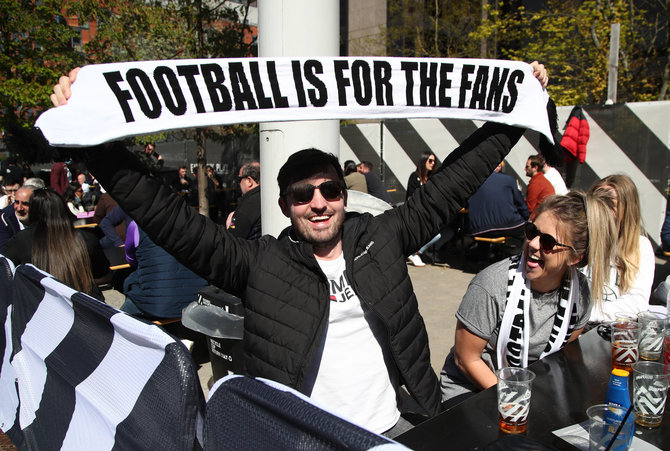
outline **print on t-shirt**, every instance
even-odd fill
[[[330,288],[330,300],[333,302],[337,302],[342,303],[347,301],[356,296],[350,284],[346,275],[346,272],[342,272],[338,280],[329,280]]]

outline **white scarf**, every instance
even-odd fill
[[[496,347],[498,368],[506,366],[521,367],[528,367],[529,334],[528,330],[531,295],[530,281],[525,278],[525,253],[511,259],[509,271],[507,298]],[[571,268],[560,289],[560,299],[553,327],[547,344],[539,359],[551,354],[563,348],[569,339],[576,323],[577,317],[576,306],[579,293],[579,280],[575,269]]]
[[[67,105],[45,111],[35,123],[52,146],[90,146],[130,136],[150,134],[167,130],[241,123],[330,119],[449,118],[491,121],[537,130],[554,142],[546,110],[548,95],[533,75],[533,68],[525,62],[487,59],[311,56],[307,57],[229,58],[129,62],[89,65],[80,69]]]

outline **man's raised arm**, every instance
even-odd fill
[[[235,295],[240,295],[238,290],[244,287],[248,271],[245,256],[251,244],[245,240],[237,240],[219,226],[189,206],[159,179],[150,175],[140,159],[120,142],[112,142],[83,150],[89,170],[129,216],[144,230],[155,243],[166,250],[185,266],[201,277]],[[52,103],[58,107],[66,104],[71,94],[71,86],[77,78],[78,68],[60,78],[51,97]]]

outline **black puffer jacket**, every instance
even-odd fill
[[[135,157],[118,144],[89,151],[89,169],[125,210],[153,240],[171,253],[186,266],[212,283],[242,298],[245,306],[245,328],[244,343],[246,372],[251,375],[265,377],[304,391],[310,390],[305,385],[307,375],[323,337],[329,314],[329,292],[327,282],[315,259],[310,245],[295,239],[288,228],[278,239],[268,236],[251,241],[232,237],[225,229],[197,213],[157,180],[143,174]],[[393,381],[396,375],[428,415],[438,413],[440,398],[438,381],[431,367],[427,335],[406,266],[406,256],[412,254],[437,233],[443,224],[449,222],[520,138],[523,130],[496,124],[486,124],[449,156],[440,170],[401,207],[390,210],[379,216],[348,214],[343,227],[343,246],[348,276],[360,299],[366,315],[385,327],[379,342],[388,345],[395,368],[388,368]]]

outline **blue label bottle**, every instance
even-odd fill
[[[621,369],[613,369],[611,374],[606,396],[605,403],[609,405],[613,408],[605,418],[605,422],[612,421],[616,421],[620,422],[625,416],[631,405],[628,382],[629,378],[629,372]],[[631,425],[630,429],[623,427],[619,435],[624,441],[618,440],[611,450],[623,450],[628,449],[631,445],[634,433],[634,416],[631,412],[626,421],[626,426]],[[617,427],[611,427],[613,435],[616,431]],[[617,446],[618,442],[622,444]]]

